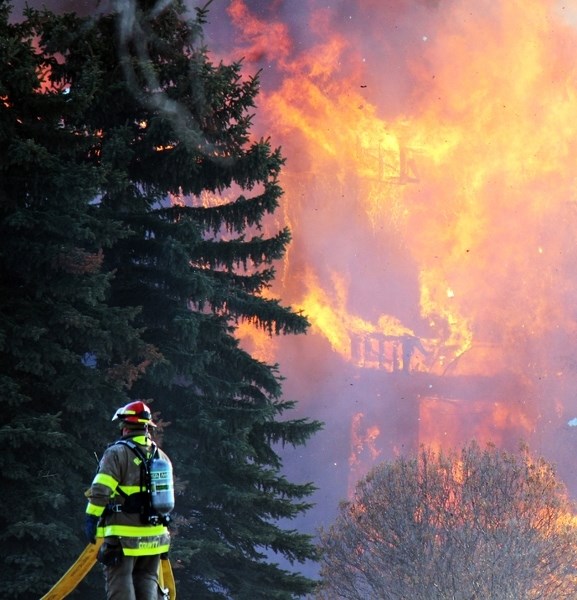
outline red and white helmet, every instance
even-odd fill
[[[118,409],[113,416],[112,421],[120,420],[121,421],[131,423],[138,423],[155,427],[157,426],[152,420],[152,416],[150,408],[143,401],[137,400],[139,401],[132,401],[123,407]]]

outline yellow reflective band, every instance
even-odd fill
[[[153,526],[145,525],[140,526],[118,525],[111,524],[113,525],[107,525],[102,528],[105,537],[111,536],[130,537],[147,537],[167,534],[168,529],[163,525],[157,525]]]
[[[111,476],[103,473],[98,473],[95,477],[93,481],[92,485],[99,484],[103,485],[109,488],[114,491],[118,485],[118,481]]]
[[[87,505],[86,510],[86,514],[91,515],[98,517],[100,517],[106,508],[102,506],[98,506],[89,502]]]
[[[140,487],[141,486],[119,486],[119,488],[125,494],[129,496],[135,493],[138,493],[142,491]]]
[[[146,436],[142,435],[138,435],[128,439],[140,445],[147,447],[145,448],[150,448],[151,444],[151,440]]]
[[[144,556],[162,554],[169,551],[170,544],[163,544],[144,542],[139,543],[139,548],[123,548],[123,553],[128,556]]]

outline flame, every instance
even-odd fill
[[[349,496],[351,496],[357,481],[364,473],[366,462],[374,463],[382,453],[376,443],[381,433],[379,427],[366,423],[365,415],[361,412],[354,414],[351,423],[351,453],[349,459]]]
[[[390,210],[393,203],[393,234],[406,236],[406,231],[418,231],[407,248],[419,266],[420,308],[423,318],[440,320],[450,329],[444,343],[454,346],[459,354],[472,346],[474,321],[484,321],[485,300],[505,300],[511,271],[525,269],[526,252],[520,253],[530,236],[538,237],[539,218],[552,216],[547,188],[534,183],[559,175],[560,161],[569,159],[575,136],[575,118],[567,118],[574,110],[574,91],[559,79],[561,58],[546,50],[545,6],[537,6],[527,10],[514,1],[501,8],[499,33],[491,33],[488,48],[487,31],[491,32],[495,10],[479,21],[465,16],[457,4],[455,14],[462,17],[455,32],[453,18],[439,24],[435,43],[431,37],[424,57],[431,65],[417,73],[423,97],[417,104],[413,115],[402,115],[392,120],[383,119],[354,86],[362,77],[354,73],[344,81],[334,77],[345,47],[340,37],[314,47],[291,66],[279,89],[267,97],[266,107],[277,134],[294,136],[308,160],[311,173],[325,173],[329,169],[338,183],[352,179],[361,190],[358,211],[362,213],[368,230],[392,219]],[[538,275],[526,279],[517,294],[532,313],[540,313],[542,296],[533,294]],[[402,148],[411,152],[418,167],[419,185],[400,187],[399,182],[407,180],[407,166],[401,167]],[[513,218],[522,211],[530,217],[521,230],[514,230]],[[509,331],[522,325],[522,314],[507,314]],[[325,320],[316,324],[330,339],[338,337]],[[496,278],[492,286],[479,287],[485,272]],[[505,215],[497,231],[491,229],[498,213]],[[548,318],[539,321],[540,331],[550,322]],[[504,264],[502,270],[495,269],[498,259]],[[311,295],[321,298],[326,290]],[[324,311],[316,310],[321,319]]]
[[[577,414],[577,402],[571,392],[576,376],[572,346],[576,334],[577,260],[577,198],[575,193],[577,144],[577,2],[498,0],[436,2],[432,0],[353,0],[344,6],[306,0],[288,9],[281,1],[257,6],[242,0],[232,0],[227,13],[236,28],[238,47],[226,49],[231,56],[245,56],[249,67],[262,68],[257,128],[281,146],[287,159],[281,183],[285,191],[284,218],[293,233],[293,243],[272,291],[309,317],[312,335],[326,341],[331,353],[370,378],[381,374],[379,392],[364,395],[362,427],[351,408],[351,447],[374,426],[382,433],[373,439],[374,448],[402,449],[382,414],[368,405],[380,393],[394,411],[410,398],[418,408],[395,421],[397,429],[413,426],[416,440],[438,448],[457,445],[471,436],[505,445],[533,435],[544,445],[551,429]],[[277,361],[282,346],[269,346]],[[298,378],[299,364],[288,366]]]
[[[259,329],[249,322],[241,322],[237,324],[236,334],[241,340],[243,349],[251,354],[252,357],[262,362],[272,364],[276,364],[276,358],[277,346],[271,336],[264,329]]]

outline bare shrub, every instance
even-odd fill
[[[577,597],[577,521],[574,508],[552,466],[542,459],[533,459],[525,447],[518,453],[509,453],[490,446],[482,450],[474,441],[459,452],[437,453],[422,447],[418,455],[380,464],[358,483],[353,500],[341,503],[337,519],[328,531],[321,531],[322,571],[323,584],[316,597],[320,599],[375,600],[403,599],[420,600],[557,600]]]

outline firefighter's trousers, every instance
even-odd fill
[[[125,555],[119,565],[104,567],[106,586],[107,600],[158,600],[158,572],[160,559],[159,555],[134,557]]]

